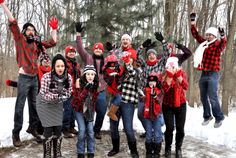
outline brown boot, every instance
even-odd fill
[[[117,121],[118,121],[118,117],[116,115],[117,110],[118,112],[119,107],[115,105],[112,104],[110,107],[109,112],[108,111],[107,116],[109,116],[112,120]]]
[[[13,134],[12,137],[13,144],[15,147],[19,147],[23,144],[22,143],[20,139],[19,134]]]

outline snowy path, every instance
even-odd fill
[[[211,145],[202,141],[186,135],[183,146],[183,157],[188,158],[236,158],[236,152],[231,149],[221,146],[217,146]],[[16,148],[12,148],[4,153],[4,154],[0,152],[0,157],[9,158],[30,158],[34,157],[35,158],[39,158],[43,157],[42,152],[42,145],[32,141],[29,143],[28,141],[24,147]],[[96,140],[96,149],[95,158],[101,158],[101,157],[105,158],[107,153],[111,148],[111,143],[109,133],[105,132],[103,136],[102,140]],[[63,145],[62,149],[63,157],[68,158],[76,158],[76,137],[69,139],[63,139]],[[114,158],[119,158],[130,157],[127,145],[125,136],[123,132],[119,132],[121,133],[121,150],[119,154]],[[138,150],[141,158],[145,158],[145,152],[144,139],[141,139],[136,135],[138,139]],[[162,150],[161,152],[162,158],[164,153],[164,142],[162,145]],[[174,144],[172,150],[173,156],[174,154]]]

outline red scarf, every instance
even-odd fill
[[[148,60],[146,61],[149,67],[150,66],[154,66],[157,62],[158,60],[157,59],[153,61]]]

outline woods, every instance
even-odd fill
[[[67,44],[75,45],[75,21],[83,22],[85,29],[83,33],[83,40],[89,50],[95,42],[102,42],[104,43],[108,41],[120,45],[120,38],[123,33],[129,33],[133,39],[134,48],[142,44],[142,42],[148,38],[155,39],[154,32],[161,31],[169,42],[177,41],[186,45],[193,53],[198,45],[192,37],[190,30],[190,23],[189,14],[193,11],[197,13],[197,26],[201,34],[204,35],[204,33],[209,26],[221,26],[225,28],[227,37],[227,47],[225,51],[222,55],[221,74],[219,89],[219,95],[222,101],[222,111],[227,115],[230,108],[234,106],[233,101],[236,100],[236,93],[234,87],[236,76],[235,74],[236,70],[235,62],[236,57],[235,53],[236,11],[236,0],[227,0],[206,1],[174,0],[157,1],[153,0],[132,0],[128,1],[122,0],[118,1],[100,0],[59,0],[55,1],[29,0],[5,0],[6,4],[8,5],[14,16],[18,21],[21,28],[25,22],[29,21],[34,24],[44,40],[50,36],[50,31],[47,21],[52,16],[56,16],[59,20],[58,41],[57,46],[47,51],[51,56],[60,53],[64,54],[64,49]],[[0,8],[0,81],[1,97],[10,97],[15,96],[16,91],[12,88],[5,86],[5,79],[17,80],[18,70],[16,60],[16,56],[13,38],[9,30],[8,23],[8,19]],[[191,58],[183,66],[187,73],[189,82],[188,99],[190,105],[193,106],[195,102],[199,107],[200,101],[198,83],[200,76],[200,72],[194,69]],[[160,42],[157,48],[157,51],[162,51]]]

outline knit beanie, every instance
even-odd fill
[[[156,51],[157,50],[151,49],[150,48],[147,52],[148,57],[150,53],[152,53],[156,55],[157,56],[158,55]]]
[[[127,34],[123,34],[121,38],[122,41],[124,38],[128,38],[130,41],[131,43],[132,41],[132,40],[131,36]]]
[[[206,35],[208,33],[214,35],[216,38],[218,35],[218,29],[214,27],[211,27],[207,29],[205,33]]]
[[[178,64],[178,58],[176,57],[169,57],[167,60],[165,67],[165,68],[172,67],[175,69],[177,69],[179,67]]]
[[[95,43],[93,46],[93,51],[96,49],[101,49],[103,53],[104,51],[104,47],[102,43]]]
[[[37,31],[35,27],[32,23],[28,22],[24,24],[22,29],[22,33],[25,34],[26,30],[28,27],[29,26],[33,27],[36,34],[37,32]]]
[[[83,75],[89,72],[96,74],[96,70],[94,66],[92,65],[86,65],[83,71]]]
[[[114,54],[110,54],[112,55],[108,55],[105,59],[105,63],[112,62],[117,62],[118,60],[116,55]]]
[[[68,45],[67,47],[66,45],[65,52],[65,56],[67,56],[67,54],[71,51],[77,52],[76,51],[76,50],[74,46],[70,45]]]

